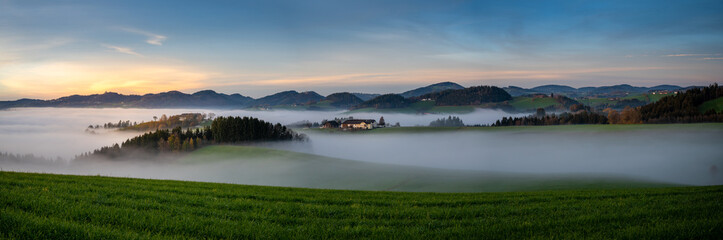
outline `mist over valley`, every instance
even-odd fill
[[[240,147],[199,149],[191,154],[115,161],[105,159],[72,161],[76,155],[124,141],[143,132],[98,129],[91,133],[84,131],[87,126],[128,120],[132,122],[150,121],[155,116],[194,112],[215,114],[219,116],[252,116],[274,123],[290,124],[304,120],[315,122],[336,117],[377,118],[382,116],[390,123],[399,122],[401,126],[427,126],[431,121],[447,116],[439,114],[362,113],[291,111],[266,111],[199,109],[99,109],[77,108],[18,108],[4,111],[0,118],[0,132],[5,137],[0,140],[0,152],[41,156],[53,163],[3,161],[0,165],[2,170],[219,182],[244,184],[345,189],[421,191],[494,191],[530,189],[566,181],[586,181],[612,184],[627,178],[628,183],[643,182],[694,185],[722,184],[721,175],[710,171],[713,166],[723,166],[722,127],[718,125],[662,125],[658,127],[624,128],[609,129],[604,126],[581,126],[566,130],[560,127],[524,128],[467,128],[428,132],[421,128],[401,128],[397,131],[381,132],[328,132],[315,129],[296,129],[308,137],[308,141],[248,143]],[[511,114],[496,110],[478,110],[470,113],[456,115],[468,125],[489,124],[500,118]]]

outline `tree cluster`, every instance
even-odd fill
[[[213,142],[213,135],[210,127],[198,128],[194,130],[188,129],[184,132],[179,126],[171,130],[161,129],[134,137],[125,141],[121,144],[115,144],[111,146],[102,147],[91,152],[83,154],[79,157],[87,157],[92,155],[103,156],[110,158],[127,157],[137,153],[141,154],[171,152],[187,152],[192,151],[205,145]]]
[[[559,125],[582,124],[607,124],[608,122],[607,118],[603,115],[591,112],[583,111],[576,113],[564,113],[559,115],[553,114],[547,115],[543,117],[533,115],[524,117],[509,117],[511,118],[504,117],[500,120],[498,120],[491,126],[516,126],[539,125]]]
[[[46,158],[42,156],[36,156],[33,154],[16,154],[5,152],[0,152],[0,163],[3,162],[7,162],[30,163],[51,163],[54,161],[62,161],[63,159],[59,157],[55,158],[56,159],[50,158]]]
[[[323,125],[318,122],[311,122],[308,120],[303,120],[301,121],[289,124],[286,125],[290,128],[317,128]]]
[[[477,105],[485,103],[507,101],[512,99],[511,95],[504,90],[500,88],[492,86],[479,86],[462,89],[450,90],[426,94],[416,98],[418,99],[428,99],[435,100],[435,105],[442,106],[454,106]]]
[[[119,120],[119,122],[117,123],[110,122],[106,123],[102,126],[102,128],[106,129],[117,128],[125,128],[137,125],[139,123],[135,122],[132,122],[131,124],[130,120],[126,120],[126,121]],[[94,125],[89,125],[88,128],[91,129],[97,129],[101,128],[101,126],[99,125],[92,126]]]
[[[641,118],[640,113],[637,108],[633,108],[628,106],[624,108],[621,112],[618,112],[612,108],[608,108],[602,111],[607,113],[608,121],[611,124],[639,124],[643,123]]]
[[[459,117],[455,116],[448,116],[448,118],[441,118],[430,122],[429,126],[432,127],[462,127],[466,125],[463,122]]]
[[[206,114],[196,113],[183,113],[185,114],[175,115],[168,117],[164,114],[157,121],[155,116],[153,121],[143,123],[125,127],[123,127],[123,130],[128,130],[147,131],[159,129],[172,129],[177,127],[186,128],[192,127],[200,125],[205,121],[209,119]]]
[[[115,144],[97,149],[92,152],[82,154],[77,158],[86,158],[92,156],[101,156],[113,159],[123,157],[132,157],[136,155],[147,154],[189,152],[204,146],[212,144],[234,143],[252,141],[267,141],[301,139],[305,139],[304,135],[297,134],[283,126],[279,124],[274,125],[258,119],[249,117],[219,117],[214,120],[211,125],[203,128],[189,129],[183,131],[181,127],[176,127],[171,130],[164,129],[160,129],[140,135],[125,141],[121,144]]]
[[[218,143],[234,143],[252,141],[267,141],[284,140],[305,139],[305,135],[296,134],[285,126],[278,123],[275,125],[256,118],[248,117],[218,117],[211,123],[211,129],[214,140]]]

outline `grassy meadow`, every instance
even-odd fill
[[[712,109],[719,113],[723,111],[723,97],[719,97],[719,98],[714,99],[703,103],[699,108],[700,112],[704,113],[709,110]]]
[[[669,238],[692,239],[714,239],[723,235],[723,186],[601,190],[577,190],[501,193],[412,193],[307,189],[141,179],[0,172],[0,237],[14,239],[235,239],[243,238],[326,239],[411,239],[456,238],[491,239],[552,238],[599,239],[603,238],[652,239]]]

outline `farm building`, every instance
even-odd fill
[[[344,121],[341,125],[341,129],[372,129],[374,124],[377,121],[370,119],[352,119]]]
[[[323,128],[338,128],[340,127],[340,123],[339,122],[334,120],[335,121],[327,121],[320,127]]]

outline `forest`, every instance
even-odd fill
[[[114,159],[124,157],[144,156],[148,154],[171,153],[189,152],[207,145],[218,144],[239,143],[255,141],[275,141],[302,140],[306,139],[305,135],[296,133],[281,124],[273,124],[251,117],[219,117],[214,119],[210,126],[183,131],[181,127],[176,127],[171,130],[160,129],[137,136],[127,140],[120,144],[102,147],[91,152],[81,154],[76,158],[81,159],[98,156]]]
[[[415,101],[408,99],[398,94],[386,94],[374,98],[368,101],[362,103],[354,107],[356,109],[365,108],[369,107],[379,109],[403,108],[407,107]]]
[[[538,125],[557,125],[580,124],[607,124],[608,122],[607,118],[603,115],[592,112],[584,111],[579,111],[581,112],[573,113],[552,114],[541,116],[536,116],[534,115],[522,117],[509,117],[511,118],[504,117],[491,125],[492,127],[501,126],[515,126]]]

